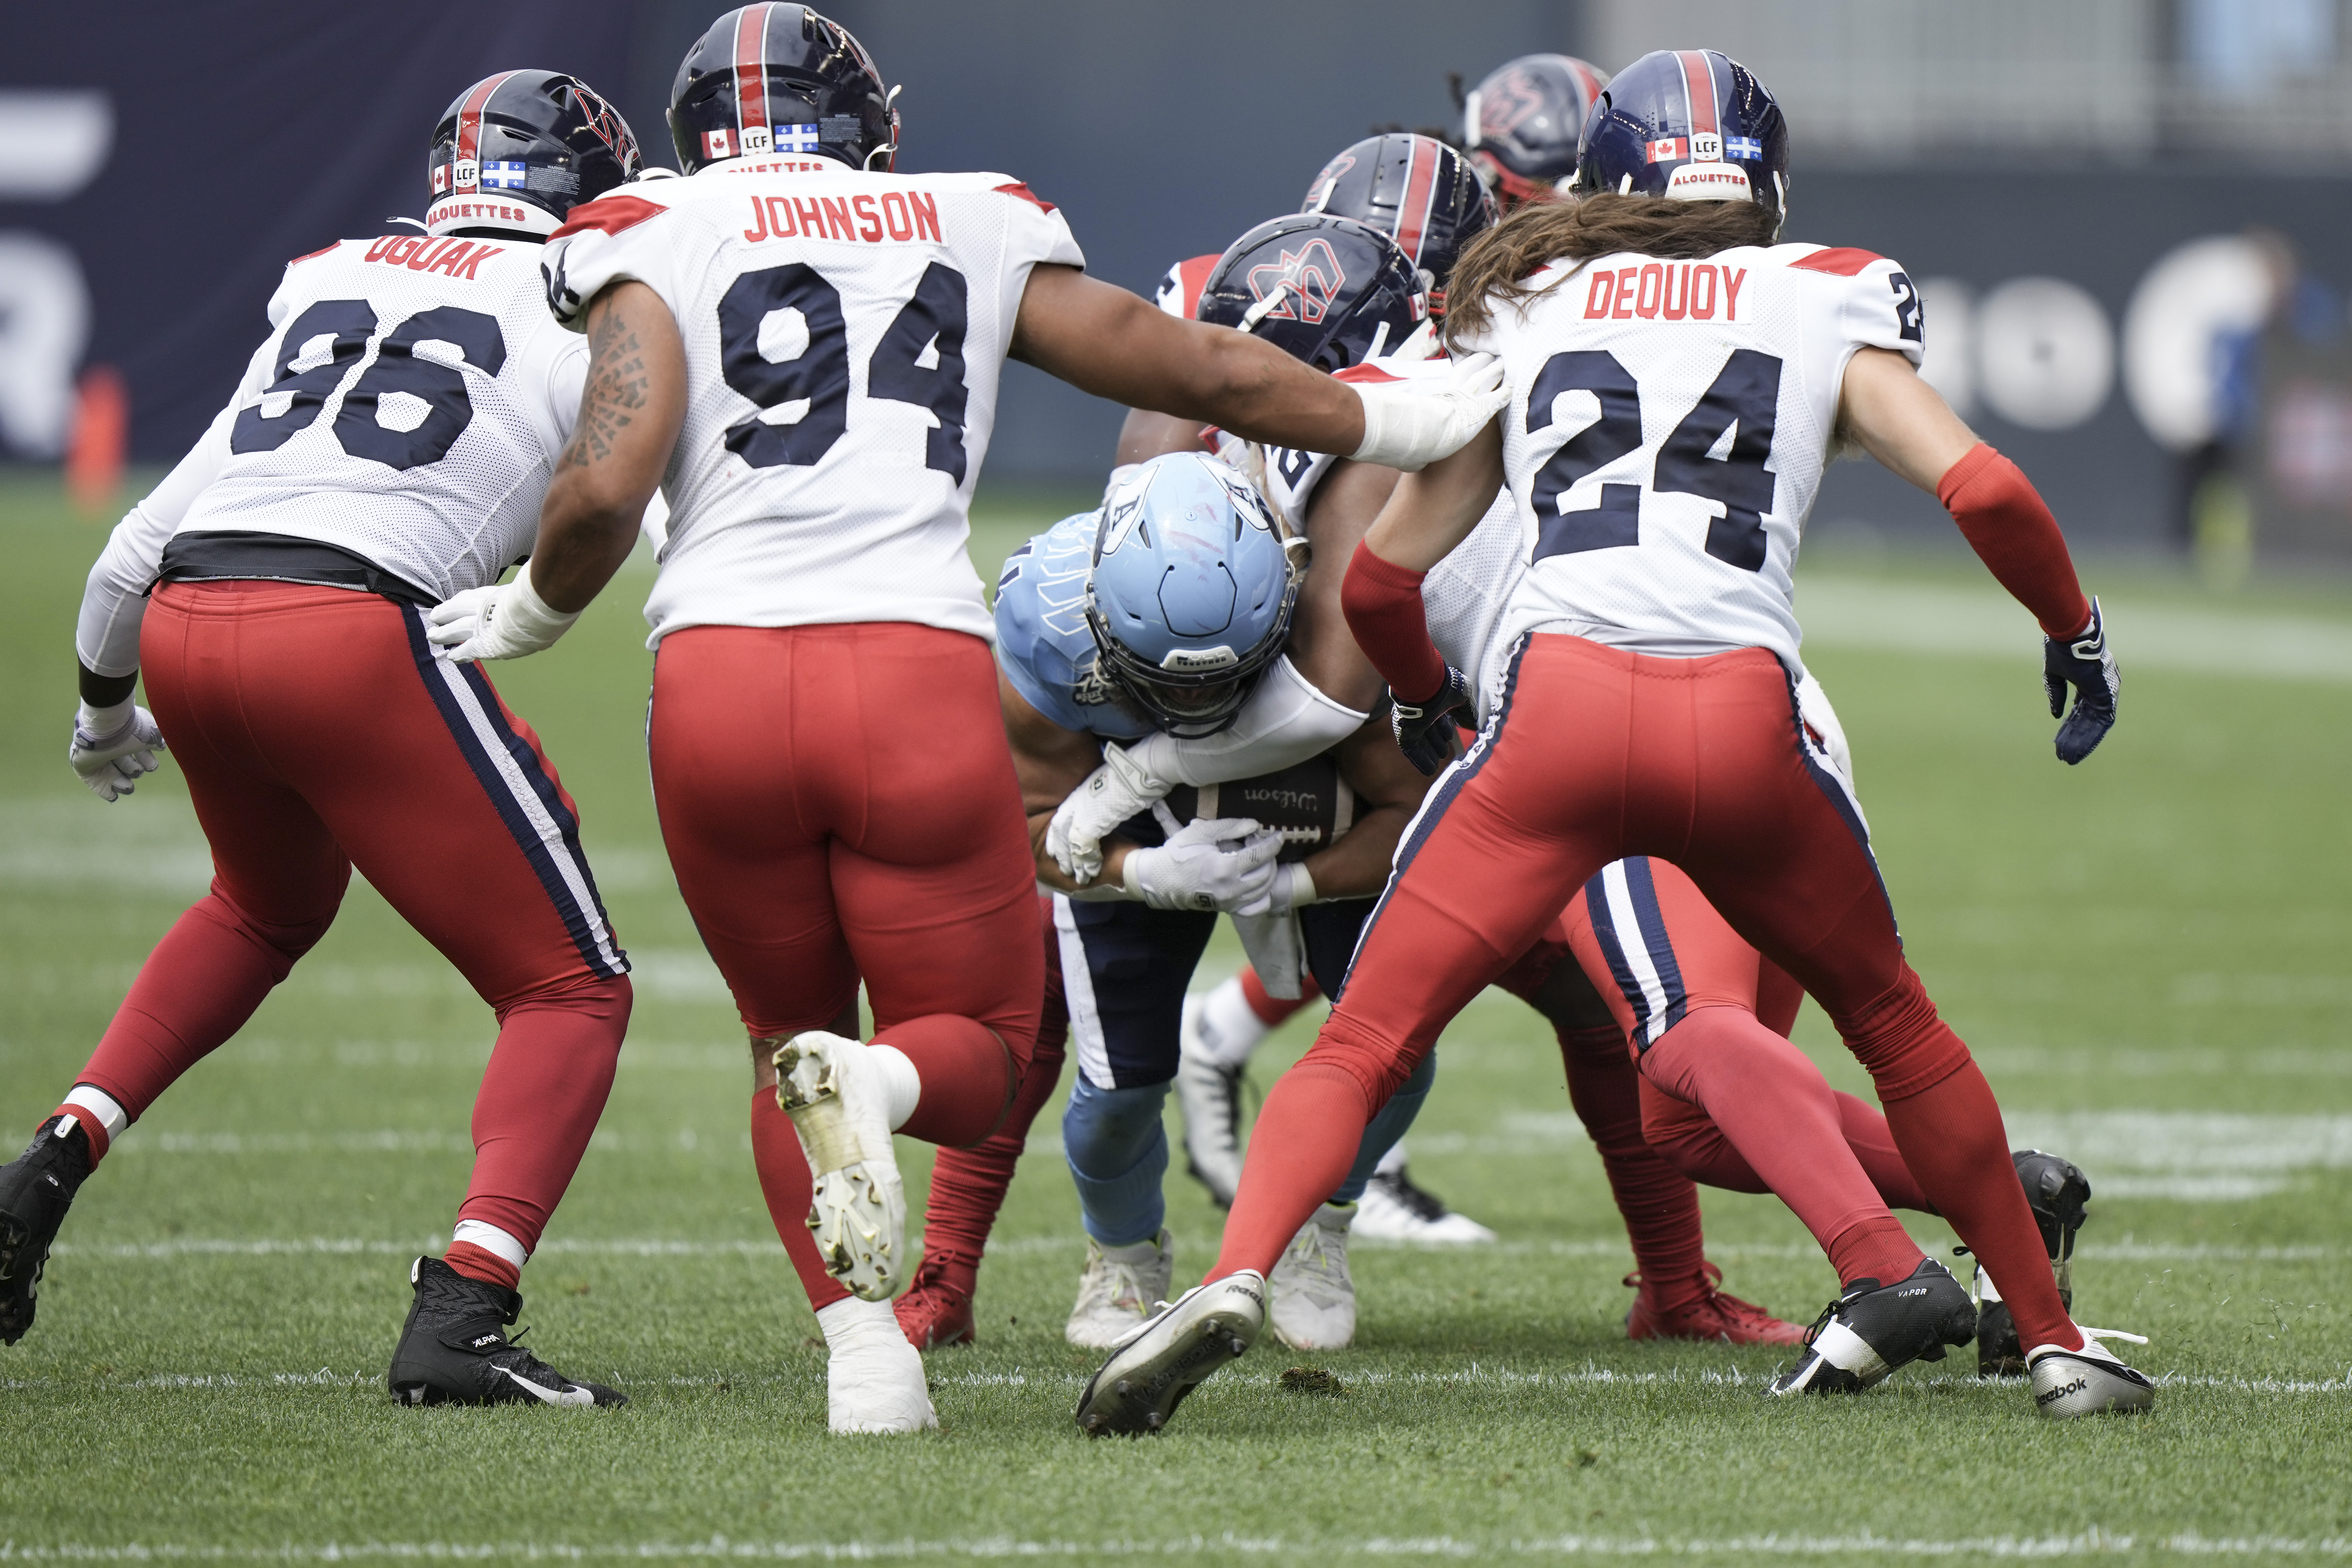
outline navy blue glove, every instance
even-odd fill
[[[2099,601],[2094,596],[2089,626],[2071,639],[2063,641],[2045,636],[2045,688],[2053,718],[2063,718],[2055,741],[2057,756],[2070,766],[2080,763],[2095,749],[2116,721],[2120,688],[2119,671],[2105,637]],[[2065,695],[2070,685],[2077,695],[2071,714],[2065,710]]]
[[[1393,700],[1391,710],[1392,727],[1398,746],[1407,760],[1423,775],[1435,775],[1455,757],[1460,734],[1452,716],[1458,712],[1467,713],[1473,708],[1467,680],[1462,672],[1448,665],[1444,683],[1438,692],[1418,704]]]

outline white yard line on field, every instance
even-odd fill
[[[2187,1556],[2352,1555],[2352,1541],[2342,1537],[2157,1535],[2093,1529],[2078,1534],[2041,1536],[1901,1537],[1864,1531],[1841,1535],[1769,1532],[1731,1537],[1561,1535],[1538,1538],[1379,1537],[1192,1536],[1156,1541],[1117,1538],[1075,1541],[1001,1536],[824,1542],[739,1540],[715,1535],[699,1541],[495,1542],[337,1542],[257,1546],[214,1546],[153,1542],[112,1545],[0,1541],[0,1562],[231,1561],[235,1562],[711,1560],[858,1561],[932,1558],[1182,1558],[1230,1554],[1337,1561],[1366,1556],[1444,1559],[1754,1555],[1776,1557],[1921,1556],[1985,1558],[2102,1557],[2129,1553]]]

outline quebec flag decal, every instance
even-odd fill
[[[485,189],[524,190],[527,184],[527,171],[525,162],[519,160],[505,161],[484,161],[480,165],[480,186]]]
[[[820,150],[819,129],[816,124],[779,124],[774,127],[774,152],[813,153]]]

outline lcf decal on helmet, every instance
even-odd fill
[[[742,6],[718,18],[688,51],[675,78],[668,117],[680,164],[689,174],[715,163],[745,155],[782,154],[822,155],[857,169],[893,167],[898,142],[897,89],[886,89],[871,58],[850,32],[813,9],[795,4],[763,3]]]
[[[440,235],[484,230],[546,236],[560,226],[572,209],[635,178],[641,170],[638,143],[623,117],[576,77],[541,70],[509,70],[478,81],[451,103],[437,123],[428,152],[428,232]]]

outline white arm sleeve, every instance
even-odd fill
[[[96,674],[111,678],[134,674],[139,667],[139,642],[147,594],[156,581],[162,552],[197,495],[213,480],[229,455],[229,437],[239,398],[232,397],[197,443],[163,480],[121,521],[89,575],[78,621],[76,646],[80,663]]]
[[[1353,733],[1370,715],[1338,704],[1307,681],[1286,655],[1276,662],[1229,728],[1213,736],[1181,740],[1157,731],[1127,748],[1129,755],[1158,778],[1198,785],[1261,776],[1281,771],[1321,753]]]

